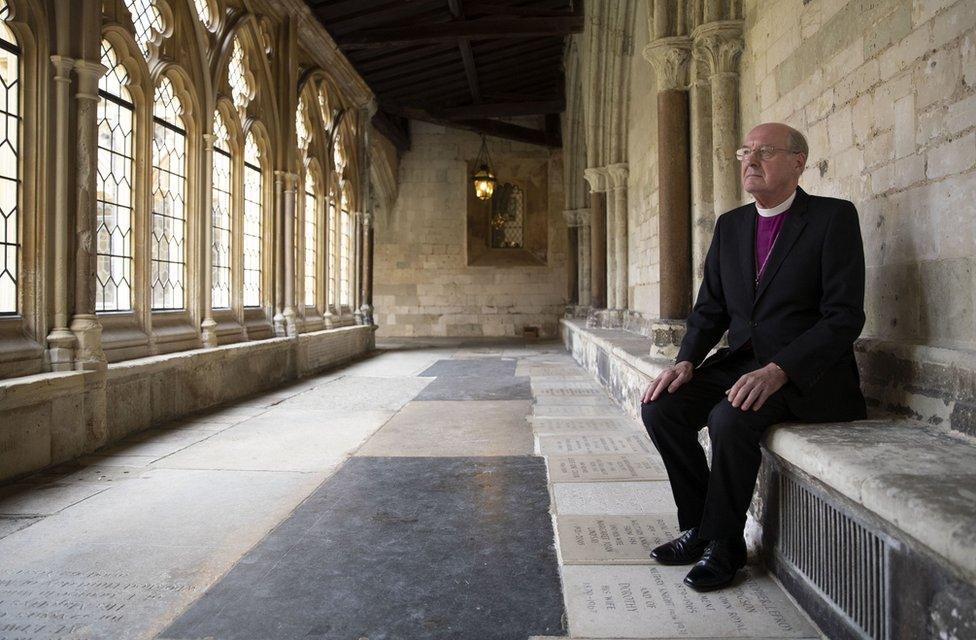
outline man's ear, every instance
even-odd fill
[[[802,174],[805,169],[806,165],[807,158],[806,154],[798,153],[800,154],[795,154],[798,164],[796,165],[798,174]]]

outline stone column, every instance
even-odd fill
[[[76,235],[75,308],[70,328],[76,339],[75,368],[81,370],[105,369],[106,360],[101,344],[101,325],[95,313],[97,253],[97,111],[99,78],[107,72],[107,68],[98,63],[79,60],[73,65],[78,79],[77,108],[77,123],[78,133],[75,170],[77,178],[76,205]]]
[[[273,321],[275,335],[280,337],[286,335],[284,311],[284,239],[283,172],[276,171],[274,185],[274,240],[273,263],[274,291],[274,312]]]
[[[703,277],[704,260],[710,244],[716,218],[712,202],[712,136],[711,95],[707,66],[703,61],[695,60],[690,95],[691,165],[693,169],[691,173],[692,243],[692,261],[693,267],[691,295],[695,295]]]
[[[659,318],[677,319],[686,318],[690,310],[690,289],[691,277],[690,242],[691,231],[690,216],[689,108],[687,88],[688,84],[688,63],[691,58],[692,43],[690,38],[678,36],[661,38],[650,43],[643,51],[645,58],[654,66],[657,83],[658,163],[660,287]]]
[[[738,64],[743,49],[742,30],[742,20],[729,20],[703,24],[694,30],[694,55],[708,66],[711,93],[713,169],[713,206],[716,217],[740,204],[740,192],[739,164],[733,155],[740,142],[738,108],[739,100]]]
[[[372,301],[373,279],[373,262],[374,242],[372,212],[366,211],[363,217],[363,250],[362,263],[363,267],[362,290],[361,294],[362,300],[361,309],[365,325],[374,325]]]
[[[614,309],[622,311],[629,308],[628,289],[629,250],[628,243],[628,197],[627,187],[629,171],[627,163],[616,163],[607,167],[612,187],[614,204],[613,208],[614,218],[613,228],[614,268],[615,272],[612,280],[614,284]]]
[[[298,175],[290,172],[279,172],[282,185],[283,249],[283,260],[284,290],[283,311],[285,334],[291,337],[297,336],[299,332],[296,300],[295,263],[296,259],[295,228],[296,194]]]
[[[74,369],[74,349],[76,342],[75,336],[69,329],[68,293],[69,281],[68,236],[69,224],[68,201],[68,153],[55,153],[54,196],[54,311],[54,327],[47,339],[49,360],[53,371],[65,371]],[[55,137],[58,149],[66,149],[69,143],[69,124],[71,71],[75,62],[72,58],[52,55],[51,60],[55,68]]]
[[[590,306],[591,299],[590,266],[591,245],[590,232],[591,209],[577,209],[578,232],[579,236],[578,251],[578,262],[579,268],[578,285],[579,289],[578,296],[580,307],[586,307]]]
[[[206,212],[203,218],[203,243],[204,247],[202,267],[203,280],[201,301],[203,319],[201,323],[201,339],[204,346],[209,348],[216,347],[218,343],[216,331],[217,324],[213,318],[212,302],[213,286],[213,225],[212,194],[213,146],[215,139],[214,134],[203,134],[204,148],[204,159],[203,184],[201,210]]]
[[[617,270],[616,235],[615,231],[616,223],[616,202],[613,192],[613,180],[606,167],[600,169],[603,173],[605,185],[604,192],[605,223],[605,288],[606,310],[612,310],[617,309],[617,302],[616,297],[617,291],[616,284]]]
[[[354,260],[352,273],[355,277],[354,282],[351,286],[351,295],[355,321],[357,325],[365,325],[361,305],[362,263],[361,259],[362,255],[362,213],[355,213],[353,217],[354,231]]]
[[[606,245],[607,239],[606,216],[606,172],[600,168],[589,168],[584,170],[584,176],[590,186],[591,194],[591,213],[590,236],[591,243],[590,266],[591,304],[594,309],[606,309],[606,301],[607,275],[606,270],[607,262]]]

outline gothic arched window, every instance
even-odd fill
[[[318,233],[317,216],[317,200],[314,179],[310,173],[306,173],[305,184],[304,227],[304,288],[305,306],[311,307],[316,305]]]
[[[262,260],[263,206],[262,202],[263,176],[261,169],[259,149],[252,134],[248,134],[245,145],[244,170],[243,258],[243,303],[245,307],[257,307],[261,305]]]
[[[149,44],[154,38],[156,33],[162,33],[164,28],[163,19],[155,0],[124,0],[125,4],[131,15],[134,28],[134,38],[145,56],[149,58]]]
[[[163,77],[156,90],[154,104],[154,123],[152,185],[153,196],[150,280],[152,293],[152,310],[183,309],[185,304],[184,294],[186,270],[185,253],[186,223],[186,132],[182,117],[182,105],[169,80]]]
[[[0,0],[0,114],[5,124],[0,135],[0,251],[0,315],[16,314],[18,310],[18,294],[20,247],[19,193],[20,189],[19,165],[20,137],[20,68],[21,50],[14,35],[5,24],[9,11],[6,3]]]
[[[126,311],[132,309],[133,217],[133,129],[134,107],[127,88],[128,74],[109,43],[102,41],[101,62],[109,70],[100,80],[97,112],[98,128],[97,228],[96,311]]]
[[[496,187],[491,200],[490,235],[492,248],[523,248],[523,243],[525,205],[524,198],[524,192],[516,185],[505,183]]]
[[[251,98],[252,90],[252,80],[251,75],[247,68],[247,58],[239,38],[235,38],[233,42],[233,49],[228,68],[228,80],[231,88],[233,101],[238,110],[243,114]]]
[[[350,305],[350,283],[351,261],[351,216],[348,208],[348,204],[344,196],[342,200],[340,243],[340,305],[345,306]]]
[[[337,294],[336,261],[337,209],[334,194],[330,194],[328,201],[327,258],[329,283],[328,288],[329,304],[335,306]]]
[[[230,259],[232,228],[231,215],[231,182],[232,178],[231,167],[231,156],[229,144],[229,134],[222,118],[217,111],[214,118],[214,133],[212,187],[212,308],[217,309],[229,308],[231,299],[231,270]]]

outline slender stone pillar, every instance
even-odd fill
[[[578,290],[579,282],[579,264],[578,260],[579,246],[579,231],[577,226],[574,225],[567,228],[568,234],[567,265],[567,301],[569,305],[576,306],[579,302]]]
[[[354,311],[355,321],[357,325],[361,325],[365,324],[361,305],[362,263],[361,259],[362,255],[363,238],[362,215],[360,212],[353,215],[353,220],[355,232],[354,239],[354,265],[353,273],[355,276],[355,281],[352,286],[352,304]]]
[[[692,43],[690,38],[680,36],[661,38],[649,44],[644,50],[644,56],[655,67],[657,83],[658,163],[660,286],[659,317],[673,319],[685,318],[690,311],[691,249],[689,133],[688,63],[691,58]]]
[[[77,123],[78,133],[76,153],[77,161],[75,169],[77,178],[76,205],[76,235],[75,308],[70,328],[77,341],[75,356],[75,368],[81,370],[96,370],[106,368],[106,360],[101,344],[101,325],[95,313],[97,254],[97,174],[97,111],[99,78],[107,72],[107,68],[98,63],[79,60],[73,65],[78,79],[77,108]]]
[[[589,168],[584,170],[584,176],[590,186],[591,194],[591,213],[590,236],[591,242],[590,265],[591,305],[593,309],[602,309],[606,308],[607,275],[606,271],[607,261],[606,247],[607,239],[606,214],[606,172],[600,168]]]
[[[296,260],[295,229],[296,193],[298,178],[296,174],[288,172],[279,172],[282,183],[282,206],[284,246],[283,254],[284,272],[284,291],[283,312],[286,335],[293,337],[298,335],[299,331],[296,304],[295,264]]]
[[[613,242],[615,259],[614,264],[615,273],[612,279],[614,286],[614,309],[623,311],[629,308],[628,291],[629,248],[628,227],[628,178],[629,172],[627,163],[617,163],[608,166],[607,170],[612,184],[614,207]]]
[[[363,217],[363,249],[362,266],[363,270],[362,287],[362,304],[361,309],[365,325],[374,325],[372,301],[373,279],[373,263],[374,241],[372,212],[366,211]]]
[[[284,311],[284,217],[284,192],[282,172],[276,170],[274,185],[274,244],[273,259],[274,293],[274,312],[273,321],[275,335],[280,337],[286,335]]]
[[[76,342],[75,336],[69,329],[68,292],[69,282],[68,235],[69,223],[68,200],[68,161],[70,156],[66,153],[55,153],[54,224],[54,327],[47,338],[48,356],[52,371],[65,371],[74,369],[74,349]],[[69,144],[69,125],[71,71],[75,63],[74,59],[61,56],[51,56],[55,71],[55,135],[58,149],[66,149]]]
[[[740,197],[739,163],[733,155],[739,143],[739,116],[738,112],[739,92],[738,64],[743,49],[742,30],[742,20],[729,20],[703,24],[694,30],[694,55],[706,63],[710,74],[712,119],[713,171],[713,204],[716,217],[739,205]]]
[[[205,347],[212,348],[217,346],[218,342],[216,330],[217,324],[213,318],[213,219],[212,184],[213,146],[215,139],[214,134],[204,134],[204,162],[203,183],[201,209],[206,212],[203,222],[203,242],[204,246],[202,270],[203,279],[202,294],[199,301],[202,306],[201,339]]]
[[[703,61],[695,60],[692,67],[693,73],[690,94],[691,165],[693,169],[691,175],[692,239],[692,261],[693,267],[691,295],[694,296],[703,278],[704,260],[710,244],[716,218],[712,202],[712,139],[711,94],[707,66]]]
[[[578,298],[580,307],[589,307],[591,299],[590,270],[590,262],[591,246],[590,231],[591,209],[577,209],[578,231],[579,235],[578,254],[579,275],[578,280]]]

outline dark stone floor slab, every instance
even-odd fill
[[[423,377],[462,376],[486,376],[495,377],[514,376],[516,367],[517,361],[511,358],[502,358],[486,357],[484,358],[447,359],[436,362],[419,375]]]
[[[481,400],[512,400],[533,399],[529,377],[516,377],[509,375],[496,376],[482,375],[471,375],[469,376],[447,376],[437,377],[414,399],[420,401]]]
[[[468,638],[509,640],[537,635],[563,635],[563,607],[550,518],[545,466],[540,458],[517,456],[485,458],[352,458],[160,636],[167,639],[290,640],[301,638],[392,640]]]

